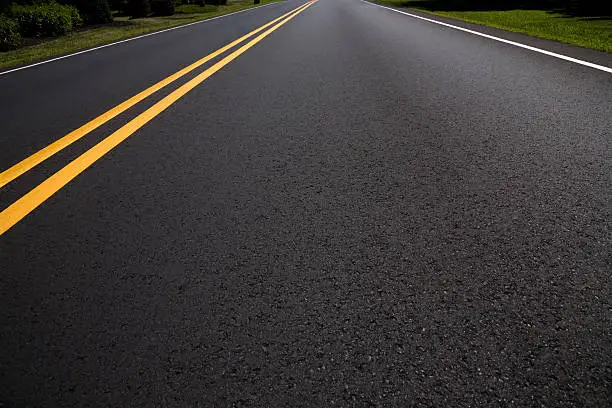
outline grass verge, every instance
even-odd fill
[[[426,0],[375,0],[380,3],[397,7],[407,7],[433,14],[525,34],[608,52],[612,52],[612,19],[599,17],[594,18],[569,16],[552,11],[542,10],[507,10],[499,11],[495,10],[487,11],[456,11],[436,10],[429,7]]]
[[[76,31],[66,36],[41,41],[36,44],[5,52],[0,52],[0,69],[28,63],[73,52],[84,49],[148,33],[226,14],[254,7],[253,0],[229,0],[227,5],[223,6],[205,5],[207,6],[187,5],[177,6],[177,14],[170,16],[141,18],[131,20],[127,17],[116,17],[112,24]],[[282,0],[262,0],[260,5],[276,2]]]

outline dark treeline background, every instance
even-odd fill
[[[177,12],[177,5],[188,4],[200,6],[210,5],[215,6],[225,6],[228,0],[0,0],[0,52],[8,51],[40,39],[57,37],[71,33],[78,29],[108,24],[112,24],[115,16],[126,16],[132,18],[170,16]],[[255,4],[259,4],[259,0],[254,0]]]
[[[498,10],[527,9],[546,10],[571,16],[596,17],[608,17],[612,16],[612,0],[423,0],[421,1],[406,1],[407,5],[417,5],[422,6],[428,9],[442,11],[475,11]]]
[[[418,4],[432,10],[449,11],[505,10],[516,9],[541,9],[558,12],[572,16],[612,17],[612,0],[420,0]],[[108,2],[112,7],[119,4],[127,4],[130,0],[59,0],[60,3],[67,3],[76,5],[81,10],[88,10],[92,8],[100,7],[100,5]],[[0,12],[8,7],[12,0],[0,0]],[[13,2],[25,3],[30,2],[37,2],[37,0],[13,0]],[[407,5],[412,5],[417,4],[417,1],[406,1]]]

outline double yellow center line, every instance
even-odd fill
[[[280,27],[292,19],[317,1],[312,0],[256,29],[164,79],[92,120],[11,167],[0,174],[0,188],[6,185],[42,162],[154,93],[218,56],[256,35],[257,36],[181,86],[78,157],[20,198],[0,213],[0,236],[91,165],[187,93]]]

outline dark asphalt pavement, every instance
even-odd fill
[[[357,0],[320,0],[175,103],[0,237],[0,401],[7,407],[600,407],[612,406],[612,134],[612,75],[600,71],[401,15]],[[1,171],[155,82],[302,3],[289,1],[112,47],[0,77]],[[0,191],[3,208],[186,80],[189,76],[110,122]],[[555,51],[578,57],[592,52],[550,42]],[[611,55],[597,53],[598,62],[612,67]]]

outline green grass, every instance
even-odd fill
[[[443,11],[427,9],[426,1],[394,0],[378,0],[382,3],[398,7],[410,7],[424,12],[503,29],[576,45],[608,52],[612,52],[612,19],[592,19],[576,17],[571,17],[542,10],[477,11]]]
[[[213,6],[181,5],[177,7],[177,13],[173,16],[141,18],[131,20],[126,17],[116,17],[113,24],[76,31],[66,36],[48,40],[32,45],[6,52],[0,52],[0,68],[4,68],[32,62],[39,60],[72,52],[151,32],[222,15],[254,7],[253,0],[229,0],[226,6]],[[275,2],[281,0],[262,0],[261,5]]]

